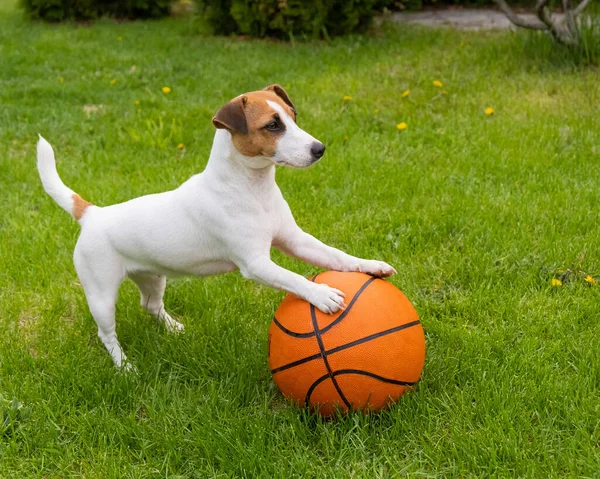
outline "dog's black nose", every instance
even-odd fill
[[[311,152],[314,157],[318,160],[319,159],[323,156],[325,150],[325,146],[322,143],[318,142],[314,142],[311,147]]]

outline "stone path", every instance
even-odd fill
[[[503,29],[515,28],[502,12],[489,9],[448,9],[446,10],[440,10],[417,12],[394,12],[391,16],[391,20],[398,23],[418,24],[435,27],[446,26],[466,30],[480,30]],[[523,14],[523,17],[532,18],[537,18],[532,14]]]

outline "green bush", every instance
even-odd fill
[[[217,34],[241,34],[259,37],[274,36],[287,38],[297,36],[312,37],[341,35],[352,32],[362,31],[369,26],[375,12],[375,5],[383,2],[376,0],[196,0],[200,12],[210,29]]]
[[[157,18],[168,15],[172,0],[21,0],[21,5],[32,19],[40,19],[48,21],[79,20],[89,20],[104,16],[132,19],[143,18]]]

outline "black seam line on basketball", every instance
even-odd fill
[[[289,330],[282,325],[274,315],[273,320],[275,324],[281,331],[290,336],[300,338],[307,338],[315,336],[315,332],[303,333],[299,333]],[[319,275],[317,274],[308,279],[314,283],[317,277]]]
[[[321,332],[325,332],[338,323],[349,313],[352,307],[358,298],[362,293],[367,286],[374,280],[379,278],[372,277],[364,283],[362,287],[358,291],[355,295],[346,309],[339,317],[330,324],[321,330]],[[303,333],[297,333],[287,329],[279,322],[275,316],[274,316],[273,320],[275,324],[281,331],[290,336],[300,338],[307,338],[315,336],[315,332]],[[315,282],[318,274],[310,279],[310,281]]]
[[[326,355],[324,346],[319,329],[318,328],[318,323],[316,317],[315,307],[311,303],[310,310],[311,318],[315,332],[317,340],[323,361],[328,372],[330,378],[335,388],[346,407],[350,409],[351,405],[343,393],[337,382],[334,377]]]
[[[374,281],[380,278],[372,277],[366,281],[357,292],[350,302],[345,310],[331,323],[322,329],[319,330],[319,333],[323,334],[329,330],[334,326],[343,320],[349,313],[356,302],[360,296],[369,285]]]
[[[275,368],[271,370],[271,374],[275,374],[277,373],[294,367],[311,361],[317,359],[321,357],[321,353],[315,353],[317,354],[300,359],[291,363],[286,364],[277,368]]]
[[[354,341],[331,349],[326,351],[325,352],[326,356],[348,348],[370,341],[411,327],[421,324],[419,320],[408,323],[376,333]]]
[[[345,370],[338,370],[332,373],[334,377],[335,376],[349,374],[353,374],[366,376],[371,377],[380,381],[397,385],[408,386],[412,386],[416,384],[416,381],[408,382],[410,381],[403,381],[386,378],[367,371],[351,369]]]
[[[373,334],[346,344],[325,351],[326,356],[354,346],[400,331],[417,325],[421,324],[419,320],[411,322]],[[320,357],[320,353],[312,355],[270,370],[273,375],[281,371],[286,370],[305,363],[311,361]]]
[[[305,405],[308,406],[310,398],[314,390],[320,383],[329,378],[329,374],[327,373],[316,380],[312,383],[307,392],[305,399]]]
[[[347,374],[353,374],[366,376],[371,377],[380,381],[397,385],[406,386],[408,387],[416,385],[416,381],[412,382],[395,380],[383,377],[366,371],[349,369],[347,370],[342,370],[336,371],[332,374],[335,376]],[[313,382],[309,388],[306,395],[305,400],[305,405],[309,405],[310,398],[313,392],[320,383],[329,378],[330,374],[325,374]]]
[[[278,328],[287,335],[299,338],[307,338],[315,336],[314,330],[313,332],[305,333],[298,333],[291,331],[286,328],[278,321],[276,317],[275,318],[274,316],[273,321]]]

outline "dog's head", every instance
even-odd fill
[[[227,129],[231,134],[234,147],[243,155],[250,158],[265,160],[252,163],[258,166],[271,163],[299,168],[309,166],[321,158],[325,150],[325,146],[296,125],[296,109],[285,91],[280,85],[271,85],[260,91],[251,92],[238,96],[223,106],[216,114],[212,121],[216,129]]]

